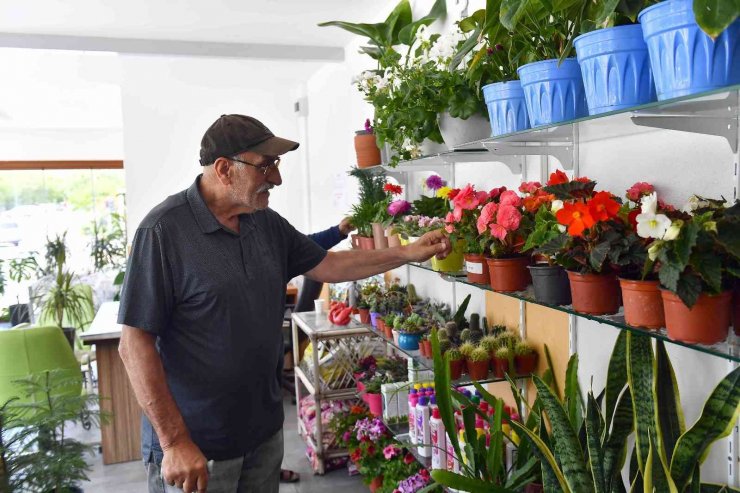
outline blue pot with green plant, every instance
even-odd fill
[[[421,338],[422,334],[421,333],[417,333],[399,332],[398,343],[400,348],[404,350],[419,350],[419,342]]]
[[[575,58],[567,58],[560,63],[558,59],[552,59],[535,62],[521,66],[518,71],[525,97],[529,117],[532,127],[536,127],[580,118],[588,115],[588,109],[580,66]]]
[[[581,70],[589,114],[594,115],[606,112],[619,110],[651,102],[656,99],[656,95],[647,47],[642,35],[642,28],[637,23],[600,29],[578,36],[574,41],[577,57]]]
[[[740,83],[740,22],[737,3],[709,2],[705,0],[668,0],[649,7],[639,14],[639,19],[648,48],[659,101]],[[722,8],[726,8],[726,12],[717,12]]]
[[[494,137],[506,134],[529,129],[530,125],[524,93],[520,81],[513,80],[485,85],[482,89],[489,116],[492,135]]]

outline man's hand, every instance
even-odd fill
[[[435,255],[439,259],[443,259],[451,252],[451,243],[442,230],[436,230],[425,234],[416,241],[405,247],[409,261],[414,261],[418,262],[425,261]]]
[[[339,231],[343,236],[347,236],[349,233],[355,229],[354,225],[352,223],[351,217],[346,217],[341,220],[338,226]]]
[[[198,447],[189,439],[185,439],[166,448],[163,447],[164,454],[161,466],[161,472],[164,482],[181,489],[186,493],[205,493],[208,481],[207,460]]]

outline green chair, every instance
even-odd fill
[[[80,366],[69,344],[62,331],[57,327],[39,326],[0,331],[0,405],[13,397],[18,397],[25,402],[41,400],[41,396],[33,396],[27,397],[15,381],[25,378],[32,374],[55,369],[69,370],[71,372],[80,372]],[[65,388],[64,391],[74,395],[79,395],[82,389],[81,377],[79,383],[73,388]]]

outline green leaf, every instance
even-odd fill
[[[722,291],[722,259],[715,252],[709,251],[707,252],[696,252],[691,257],[690,263],[694,271],[698,273],[704,281],[711,289],[713,292],[718,293]]]
[[[670,463],[677,440],[685,430],[685,425],[679,392],[674,371],[662,340],[656,340],[655,372],[655,387],[656,403],[658,410],[658,443],[666,458]]]
[[[659,279],[661,284],[672,292],[676,292],[678,288],[678,282],[683,270],[681,267],[671,263],[663,262],[659,271]]]
[[[510,493],[509,489],[501,487],[490,482],[468,477],[448,471],[442,470],[431,470],[431,476],[435,481],[447,487],[473,493]]]
[[[606,432],[607,436],[604,451],[604,474],[607,485],[622,484],[621,471],[626,459],[627,443],[627,439],[633,431],[633,415],[631,393],[629,387],[625,387],[624,391],[618,398],[615,407],[611,428],[607,427]]]
[[[451,61],[449,66],[450,70],[455,70],[459,66],[462,61],[478,43],[478,37],[480,33],[479,29],[476,29],[463,44],[460,48],[458,52],[454,55]]]
[[[423,25],[428,26],[438,19],[446,17],[446,4],[445,0],[436,0],[428,14],[422,18],[403,27],[397,34],[397,41],[402,44],[410,46],[413,44],[418,29]]]
[[[398,32],[412,22],[412,12],[409,0],[400,0],[392,12],[387,17],[383,24],[384,25],[385,37],[388,45],[393,45],[398,44]]]
[[[627,370],[629,385],[632,395],[632,403],[635,422],[637,459],[640,470],[645,476],[645,468],[651,440],[655,435],[656,426],[655,421],[655,405],[653,391],[653,357],[651,341],[648,337],[628,332],[627,339]]]
[[[680,491],[686,487],[696,464],[701,464],[706,457],[710,445],[719,439],[728,436],[736,422],[740,413],[740,366],[728,374],[715,388],[705,403],[701,415],[694,425],[678,439],[671,462],[670,469],[671,475]]]
[[[717,37],[737,18],[740,11],[740,6],[737,0],[694,0],[693,8],[696,20],[702,30],[713,38]]]
[[[575,492],[589,491],[592,486],[592,482],[589,476],[580,443],[572,425],[562,405],[549,387],[536,375],[531,378],[538,390],[538,396],[542,401],[551,425],[556,454],[562,466],[562,472],[571,490]]]
[[[500,22],[508,31],[514,31],[518,22],[524,14],[530,4],[530,0],[504,0],[501,2],[500,13]]]
[[[688,274],[680,277],[677,284],[676,294],[678,295],[686,306],[690,308],[695,304],[699,296],[702,292],[702,284],[699,278],[694,275]]]
[[[383,36],[378,28],[379,24],[353,23],[342,21],[330,21],[317,24],[320,27],[325,27],[329,26],[338,27],[351,33],[366,37],[374,41],[377,45],[382,46],[386,45]]]
[[[574,353],[569,360],[566,372],[566,378],[564,394],[564,403],[567,411],[567,415],[573,430],[580,430],[583,417],[582,411],[583,407],[580,387],[578,381],[578,355]]]
[[[740,493],[740,489],[733,488],[726,485],[707,483],[701,483],[700,488],[701,493]]]
[[[607,257],[609,253],[612,246],[609,241],[603,241],[595,246],[589,253],[589,262],[592,268],[597,272],[601,272],[603,264]]]
[[[546,463],[550,470],[554,475],[560,488],[563,493],[570,493],[573,491],[565,477],[564,473],[560,470],[558,463],[552,452],[539,436],[516,421],[512,421],[511,425],[522,438],[526,437],[534,444],[534,448],[538,451],[542,458],[543,466]],[[545,479],[545,474],[543,471],[543,479]]]
[[[607,0],[605,1],[596,3],[598,6],[593,19],[596,24],[602,24],[607,21],[614,12],[621,0]]]
[[[598,405],[594,397],[592,392],[588,392],[585,424],[587,437],[587,447],[593,482],[593,491],[596,493],[601,493],[606,491],[606,487],[604,473],[604,458],[603,451],[601,447],[601,435],[603,427],[603,423]]]
[[[674,249],[678,263],[678,269],[682,271],[689,262],[690,256],[693,249],[696,244],[698,236],[700,230],[700,226],[694,222],[687,222],[685,226],[674,243]]]
[[[626,347],[627,335],[627,331],[620,331],[613,348],[608,367],[607,378],[605,390],[604,405],[605,426],[607,431],[611,429],[612,417],[615,411],[617,401],[627,382]]]
[[[434,369],[435,391],[437,405],[440,411],[440,415],[446,430],[455,430],[456,426],[452,404],[451,391],[449,360],[447,356],[443,357],[440,350],[438,337],[436,328],[433,328],[431,334],[431,341],[433,353]],[[458,438],[456,433],[451,433],[448,435],[457,457],[461,457],[461,453],[459,445]]]
[[[454,315],[453,318],[458,327],[462,327],[465,320],[465,313],[471,298],[471,296],[469,293],[460,305]]]

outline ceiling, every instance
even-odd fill
[[[296,47],[344,47],[354,35],[334,27],[319,28],[316,23],[332,20],[346,20],[358,22],[374,22],[381,19],[383,15],[396,1],[374,0],[187,0],[183,2],[173,2],[169,0],[141,0],[111,1],[89,0],[1,0],[0,5],[0,46],[22,47],[17,43],[25,43],[27,47],[52,47],[48,45],[33,45],[33,37],[51,36],[52,41],[62,43],[63,37],[138,40],[151,40],[153,46],[158,46],[157,41],[274,45],[288,45]],[[16,41],[10,41],[9,35],[16,35]]]

